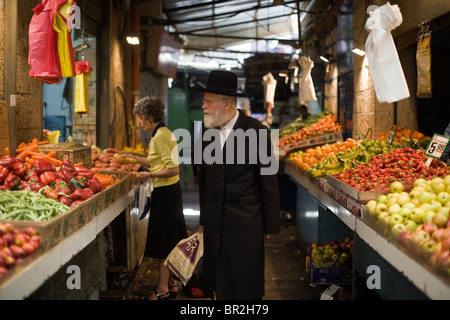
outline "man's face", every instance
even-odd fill
[[[206,92],[205,91],[202,108],[204,113],[204,123],[206,128],[213,128],[225,124],[226,120],[227,120],[224,108],[225,108],[225,103],[226,99],[221,96],[222,95]]]

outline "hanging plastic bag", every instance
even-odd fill
[[[181,240],[168,256],[164,262],[164,263],[179,280],[186,286],[193,274],[199,261],[203,256],[203,232],[198,232],[185,239]]]
[[[265,106],[269,101],[274,107],[274,99],[277,82],[278,81],[274,79],[273,75],[269,72],[269,73],[263,76],[263,80],[262,83],[264,86],[264,96]]]
[[[55,15],[53,25],[53,27],[57,34],[57,42],[58,54],[60,63],[61,73],[62,77],[72,77],[76,76],[75,63],[75,59],[73,49],[71,34],[71,30],[68,26],[67,22],[69,9],[72,4],[72,0],[70,0],[60,8]]]
[[[28,62],[30,66],[29,76],[41,81],[48,83],[59,83],[61,78],[61,71],[58,53],[57,40],[57,34],[53,27],[54,18],[58,9],[68,1],[66,0],[42,0],[42,3],[38,5],[33,9],[34,13],[29,26],[29,49]]]
[[[90,67],[90,63],[87,61],[83,61],[81,62],[76,62],[76,68],[77,76],[76,74],[75,93],[75,98],[74,113],[83,114],[89,114],[90,110],[89,105],[89,100],[88,87],[89,79],[93,69]]]
[[[314,62],[308,57],[302,56],[299,60],[299,64],[302,68],[302,72],[299,91],[299,101],[308,101],[317,100],[313,83],[311,75],[311,71],[314,66]]]
[[[368,7],[367,11],[370,15],[366,22],[365,27],[369,32],[365,45],[368,62],[376,95],[379,102],[386,102],[390,103],[404,99],[409,97],[409,90],[398,55],[396,47],[390,32],[402,23],[402,16],[398,6],[387,3],[380,7],[373,5]]]

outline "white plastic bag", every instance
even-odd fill
[[[183,284],[185,287],[192,276],[195,269],[200,259],[203,255],[203,233],[198,232],[185,239],[181,240],[168,256],[164,263]]]

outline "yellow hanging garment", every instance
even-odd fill
[[[75,61],[72,43],[71,34],[72,30],[68,27],[67,20],[69,16],[70,8],[72,4],[72,0],[70,0],[60,8],[55,15],[53,23],[53,27],[57,34],[57,44],[59,60],[60,60],[61,72],[62,77],[72,77],[76,76],[75,65]]]
[[[75,98],[74,113],[83,114],[89,114],[90,110],[89,105],[89,100],[88,87],[89,79],[93,69],[90,66],[90,62],[81,61],[83,62],[76,62],[76,69],[77,71],[75,87]]]

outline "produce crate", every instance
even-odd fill
[[[329,143],[329,144],[334,143],[338,141],[343,141],[343,136],[341,130],[340,132],[327,133],[304,139],[297,142],[279,148],[279,156],[281,160],[285,159],[287,155],[294,151],[304,148],[308,148],[326,144]]]
[[[338,189],[359,202],[366,203],[370,200],[376,200],[380,195],[385,194],[385,192],[379,191],[360,191],[352,187],[337,179],[330,175],[327,175],[326,179],[328,184],[334,188]]]
[[[69,160],[75,163],[73,164],[82,162],[84,166],[91,170],[92,165],[91,162],[91,147],[76,143],[70,142],[62,142],[64,143],[49,144],[39,145],[39,151],[48,152],[50,149],[56,152],[55,158],[62,161]]]
[[[129,191],[131,190],[131,173],[112,173],[115,175],[121,180],[110,186],[104,190],[105,194],[104,201],[104,208],[108,207]],[[100,174],[107,174],[111,175],[111,172],[102,172],[101,170]]]
[[[102,211],[104,207],[105,191],[102,191],[91,198],[68,210],[68,211],[58,215],[47,221],[9,221],[14,227],[23,229],[29,226],[33,226],[38,230],[40,238],[41,250],[43,252],[47,252],[91,221]]]
[[[311,260],[308,260],[307,265],[307,274],[310,279],[312,284],[321,285],[339,284],[340,285],[351,285],[353,276],[352,268],[332,268],[318,267],[313,264]]]

